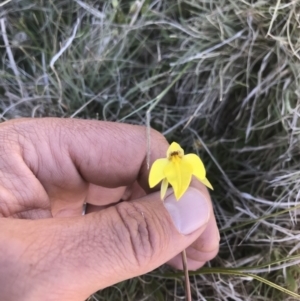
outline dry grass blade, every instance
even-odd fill
[[[212,269],[229,269],[244,266],[243,274],[204,273],[205,269],[189,274],[193,295],[198,300],[293,301],[300,290],[299,250],[300,150],[300,95],[299,16],[300,4],[298,0],[244,1],[227,0],[211,1],[180,0],[112,1],[67,1],[15,0],[0,3],[1,37],[4,46],[0,48],[0,116],[2,120],[21,117],[35,117],[52,116],[97,119],[146,125],[145,133],[148,137],[148,150],[151,142],[149,132],[150,126],[164,134],[169,141],[178,141],[186,150],[199,153],[207,168],[208,177],[215,189],[212,195],[215,212],[221,232],[221,245],[218,257],[207,265]],[[158,278],[151,273],[119,284],[95,294],[90,300],[121,300],[178,301],[184,299],[185,289],[177,278]],[[263,264],[277,262],[270,269]],[[166,266],[156,272],[165,275]],[[295,258],[287,262],[281,258]]]

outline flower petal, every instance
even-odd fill
[[[169,162],[166,166],[164,170],[165,175],[167,180],[172,186],[174,190],[175,197],[178,201],[185,192],[189,186],[191,180],[193,168],[192,167],[188,162],[184,161],[180,158],[177,159]]]
[[[188,154],[184,156],[182,160],[188,163],[192,166],[193,170],[193,175],[194,175],[201,181],[206,178],[206,173],[204,165],[201,159],[195,154]]]
[[[201,179],[200,182],[201,182],[206,186],[212,190],[214,190],[211,184],[206,177],[205,179]]]
[[[166,178],[165,177],[162,181],[161,186],[161,200],[164,200],[165,195],[168,188],[168,182]]]
[[[169,160],[165,158],[160,158],[162,159],[158,159],[152,164],[149,175],[149,184],[150,188],[152,188],[165,178],[164,171],[164,170],[166,166],[169,162]]]
[[[182,156],[184,155],[184,151],[178,143],[174,142],[172,142],[167,151],[167,158],[169,158],[170,154],[175,152],[179,152],[177,153]]]

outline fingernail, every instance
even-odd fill
[[[175,226],[181,234],[187,235],[191,233],[205,225],[208,221],[210,212],[209,202],[201,192],[194,188],[190,187],[180,199],[181,200],[177,201],[173,193],[166,197],[164,201],[164,205],[171,217]]]

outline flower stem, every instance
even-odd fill
[[[189,274],[187,266],[187,261],[186,252],[184,249],[181,254],[182,256],[182,260],[183,266],[185,277],[185,289],[186,287],[185,293],[186,297],[186,301],[192,301],[191,294],[191,290],[189,278]]]

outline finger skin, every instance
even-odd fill
[[[198,269],[204,265],[208,261],[212,260],[218,253],[219,249],[219,245],[220,239],[219,230],[217,226],[215,217],[213,212],[213,208],[212,208],[210,217],[207,226],[203,232],[186,250],[186,254],[188,261],[188,265],[189,269],[193,270]],[[179,254],[173,258],[167,263],[171,266],[178,269],[182,269],[182,263],[181,254]],[[206,197],[209,197],[208,192]]]
[[[175,228],[160,199],[159,193],[154,193],[136,201],[130,202],[124,202],[101,211],[81,217],[29,220],[0,219],[0,228],[5,230],[0,233],[0,260],[1,266],[0,283],[5,283],[0,292],[0,300],[16,300],[22,297],[22,300],[67,300],[78,301],[88,297],[91,293],[126,279],[146,273],[156,268],[180,252],[194,241],[204,231],[205,226],[189,235],[181,235]],[[11,297],[11,286],[14,290]],[[9,256],[10,262],[6,263]]]
[[[85,201],[90,204],[97,205],[107,205],[116,203],[120,201],[126,190],[126,187],[109,188],[93,185],[91,184],[89,187],[88,193]]]
[[[148,170],[146,162],[147,152],[147,139],[145,127],[132,125],[98,121],[49,118],[41,119],[24,119],[5,122],[0,125],[0,180],[2,185],[0,189],[0,217],[35,218],[49,217],[60,212],[61,216],[74,216],[80,212],[80,207],[86,199],[90,184],[111,188],[116,188],[122,186],[131,186],[136,180],[145,191],[150,191],[148,185]],[[156,159],[165,155],[168,144],[164,137],[152,129],[150,136],[152,142],[150,152],[150,164]]]
[[[79,175],[86,182],[110,188],[130,185],[138,178],[143,188],[148,190],[148,169],[146,165],[147,145],[147,139],[145,128],[141,126],[100,121],[46,118],[37,120],[33,119],[24,120],[23,124],[19,121],[14,127],[20,135],[19,139],[22,149],[24,160],[41,181],[48,180],[56,181],[61,180],[65,182],[66,171],[70,177],[69,181],[78,181]],[[169,146],[164,137],[153,129],[150,136],[153,141],[151,152],[150,164],[157,158],[165,156],[165,150]],[[34,131],[37,127],[40,131]]]

